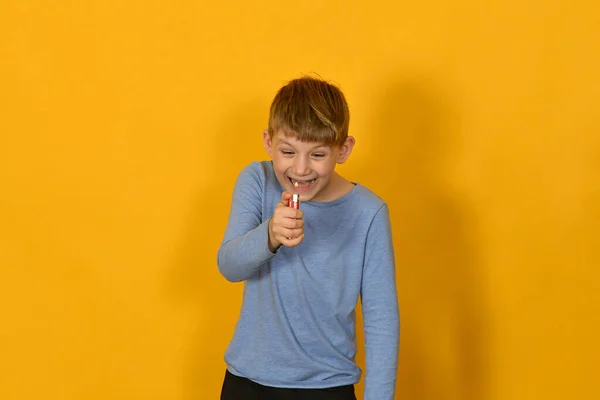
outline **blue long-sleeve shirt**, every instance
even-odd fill
[[[362,372],[355,362],[356,347],[355,332],[355,308],[360,296],[364,320],[366,359],[365,400],[390,400],[394,399],[399,343],[399,314],[396,287],[394,255],[388,209],[385,202],[364,186],[357,184],[347,195],[330,202],[301,202],[300,208],[304,211],[304,238],[300,245],[289,248],[282,246],[274,253],[268,249],[268,223],[284,190],[277,180],[270,161],[252,163],[241,172],[235,186],[228,224],[222,244],[218,252],[218,267],[223,276],[230,281],[244,281],[243,303],[234,334],[224,357],[230,372],[267,386],[294,388],[324,388],[358,383]]]

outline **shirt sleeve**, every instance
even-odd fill
[[[246,280],[256,273],[260,267],[270,260],[276,253],[271,252],[268,246],[268,231],[269,219],[262,223],[262,197],[264,181],[261,177],[260,165],[254,163],[242,171],[236,180],[228,222],[223,240],[218,251],[217,262],[219,270],[226,279],[233,282]]]
[[[366,370],[364,394],[364,400],[393,400],[395,391],[398,361],[400,320],[396,286],[395,263],[388,206],[384,204],[376,214],[367,235],[365,260],[361,290],[361,298],[364,322],[366,359]]]

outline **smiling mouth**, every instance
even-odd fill
[[[296,180],[292,178],[288,177],[289,180],[293,187],[299,189],[306,189],[312,187],[316,180],[316,178],[311,180]]]

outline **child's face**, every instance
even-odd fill
[[[265,148],[273,160],[274,170],[278,180],[285,190],[291,193],[299,193],[301,201],[328,201],[332,195],[331,183],[335,168],[337,163],[343,163],[348,157],[352,148],[353,139],[349,137],[350,145],[345,143],[341,146],[332,146],[321,143],[307,142],[302,142],[292,136],[286,136],[281,132],[275,133],[271,139],[266,131],[264,137]]]

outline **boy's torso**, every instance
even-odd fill
[[[226,354],[228,365],[234,372],[269,386],[290,385],[290,380],[298,382],[298,387],[310,387],[312,383],[327,381],[333,386],[356,383],[360,376],[360,370],[353,361],[356,352],[355,337],[355,308],[360,294],[366,239],[372,219],[384,202],[363,186],[357,185],[354,189],[337,200],[326,203],[301,203],[300,207],[304,213],[304,240],[300,245],[291,248],[281,247],[275,256],[252,277],[245,282],[243,305],[235,334]],[[264,162],[250,166],[262,174],[262,222],[271,218],[283,190],[275,177],[270,163]],[[274,370],[279,371],[280,376],[272,376]]]

